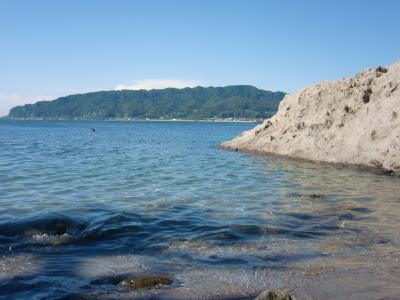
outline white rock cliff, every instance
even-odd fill
[[[372,167],[381,169],[391,175],[400,175],[400,61],[386,68],[381,67],[363,70],[353,78],[345,78],[332,82],[323,82],[288,95],[281,102],[277,113],[271,118],[266,120],[260,125],[239,135],[231,141],[224,143],[220,146],[227,149],[279,155],[294,158],[298,158],[322,162],[336,163]]]

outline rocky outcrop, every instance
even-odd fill
[[[347,164],[364,166],[382,169],[387,173],[400,176],[400,61],[386,68],[382,67],[366,69],[352,78],[345,78],[332,82],[323,82],[287,95],[280,104],[278,112],[271,118],[266,120],[260,125],[239,135],[231,141],[223,143],[221,147],[227,149],[272,154],[323,162]]]

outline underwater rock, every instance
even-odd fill
[[[274,291],[266,290],[262,292],[253,300],[296,300],[296,298],[286,292],[282,291]]]
[[[314,193],[309,196],[313,199],[320,199],[321,197],[321,195],[320,194],[316,194]]]
[[[170,278],[164,275],[141,275],[137,276],[132,276],[125,279],[121,281],[118,285],[125,288],[133,289],[137,289],[148,288],[157,287],[163,285],[168,285],[172,284],[173,280]]]

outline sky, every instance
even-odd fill
[[[353,75],[363,68],[390,64],[400,59],[400,0],[366,0],[241,0],[163,0],[157,1],[111,0],[107,1],[97,0],[34,0],[0,0],[0,115],[6,115],[12,106],[73,94],[101,90],[205,86],[222,86],[240,84],[249,84],[267,90],[291,92],[323,80],[333,80]]]

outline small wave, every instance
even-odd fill
[[[3,238],[7,240],[7,247],[17,248],[33,244],[42,245],[56,245],[68,242],[72,240],[80,234],[85,227],[87,227],[87,223],[83,222],[79,217],[75,216],[71,217],[64,214],[54,213],[50,213],[33,217],[20,219],[16,221],[0,223],[0,231]]]
[[[72,237],[69,233],[65,233],[61,235],[53,235],[45,233],[35,233],[30,236],[30,240],[32,243],[45,244],[49,244],[56,245],[64,243],[69,241]]]
[[[0,241],[4,241],[6,245],[0,246],[0,249],[19,248],[34,245],[57,245],[71,243],[85,243],[97,241],[112,240],[129,237],[130,240],[141,240],[148,237],[152,229],[146,228],[142,223],[146,221],[136,214],[116,213],[108,213],[101,215],[96,214],[91,217],[88,215],[82,216],[78,214],[66,212],[67,213],[51,213],[9,222],[0,223]]]
[[[70,217],[66,215],[62,214],[54,213],[49,214],[36,216],[34,217],[21,219],[16,221],[7,222],[0,224],[0,230],[3,235],[27,235],[29,236],[35,233],[43,233],[55,235],[61,235],[67,233],[72,235],[78,232],[84,228],[87,224],[81,220],[77,217]]]

